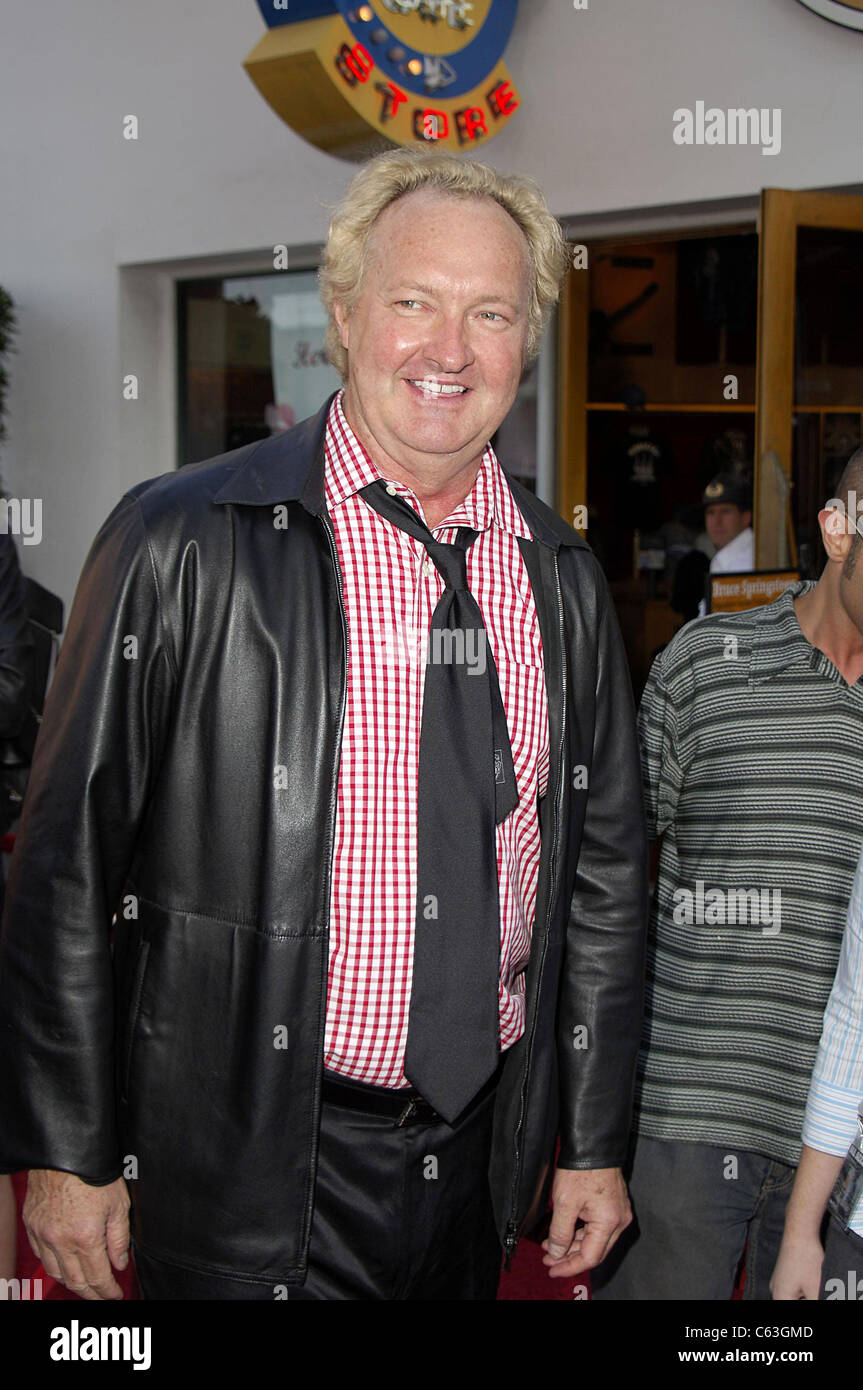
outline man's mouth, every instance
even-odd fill
[[[436,398],[458,396],[465,394],[469,388],[458,384],[441,382],[431,379],[408,379],[410,385],[421,391],[427,398]]]

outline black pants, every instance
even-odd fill
[[[453,1127],[443,1122],[408,1123],[399,1129],[392,1119],[323,1103],[307,1280],[302,1287],[269,1286],[196,1274],[158,1260],[132,1244],[142,1298],[163,1300],[286,1299],[293,1301],[324,1300],[495,1300],[502,1253],[493,1220],[487,1175],[494,1101],[493,1091]]]

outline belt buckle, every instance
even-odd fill
[[[396,1122],[395,1127],[403,1127],[416,1112],[418,1104],[418,1097],[413,1097],[404,1108]]]

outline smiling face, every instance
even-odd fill
[[[530,272],[526,238],[511,217],[493,199],[456,197],[421,189],[401,198],[382,211],[373,229],[367,270],[357,306],[349,316],[338,303],[335,312],[342,342],[348,353],[348,377],[344,402],[346,417],[382,472],[428,491],[444,489],[460,474],[479,464],[483,448],[511,408],[522,372],[530,289]]]

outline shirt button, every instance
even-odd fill
[[[431,577],[435,571],[435,567],[432,561],[426,560],[423,567],[425,572],[427,576]]]
[[[386,487],[386,491],[388,495],[393,496],[397,495],[397,490],[395,486],[389,483]]]

